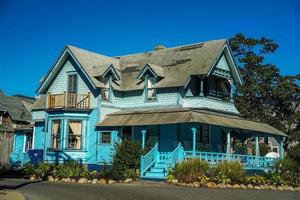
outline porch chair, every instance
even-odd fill
[[[191,143],[190,141],[184,141],[184,149],[188,151],[191,151],[192,150]]]

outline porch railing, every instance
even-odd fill
[[[86,94],[82,94],[68,93],[65,92],[61,94],[49,94],[48,97],[48,108],[51,109],[63,108],[80,109],[90,109],[90,93]]]
[[[206,160],[207,161],[211,164],[216,164],[219,162],[226,160],[233,161],[237,161],[241,163],[245,169],[265,169],[269,168],[273,166],[276,159],[267,157],[259,156],[246,155],[238,154],[228,154],[224,153],[208,152],[196,152],[196,157],[198,157],[202,160]],[[185,158],[195,157],[192,151],[185,151]]]
[[[171,167],[175,166],[176,163],[181,161],[182,159],[183,161],[184,155],[184,151],[182,146],[180,142],[178,145],[171,154],[169,154],[166,160],[166,171],[168,171]]]
[[[158,143],[156,143],[154,147],[146,154],[141,156],[140,169],[140,175],[143,176],[146,171],[156,162],[159,158]]]

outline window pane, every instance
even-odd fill
[[[31,149],[32,149],[33,136],[32,133],[26,133],[26,137],[25,148],[25,152],[26,152]]]
[[[60,147],[60,121],[53,121],[52,124],[52,149],[59,149]]]
[[[69,75],[68,78],[68,93],[76,93],[77,91],[77,75],[75,74],[71,75]]]
[[[77,150],[81,149],[81,143],[82,129],[82,125],[81,121],[71,121],[69,122],[68,137],[68,148],[71,149],[77,149]]]
[[[102,132],[101,137],[101,143],[111,143],[111,132]]]
[[[109,90],[107,89],[103,89],[101,90],[102,94],[102,100],[109,100]]]
[[[109,91],[111,87],[110,86],[110,81],[108,80],[106,80],[105,84],[104,82],[105,87],[101,89],[103,90],[101,90],[102,96],[102,100],[106,100],[105,101],[109,100]]]

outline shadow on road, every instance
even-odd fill
[[[32,184],[38,183],[43,181],[44,180],[40,180],[36,181],[29,181],[18,184],[1,184],[0,182],[0,190],[7,189],[11,189],[13,190],[18,189],[22,187],[27,185]]]

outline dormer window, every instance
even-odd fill
[[[102,88],[101,93],[103,102],[104,101],[111,101],[111,91],[112,89],[111,84],[112,80],[110,76],[108,79],[107,78],[104,84],[104,88]]]
[[[154,83],[152,82],[156,81],[152,78],[146,78],[146,89],[147,87],[146,94],[146,98],[147,96],[146,100],[148,101],[152,101],[156,100],[156,89],[154,87]]]

